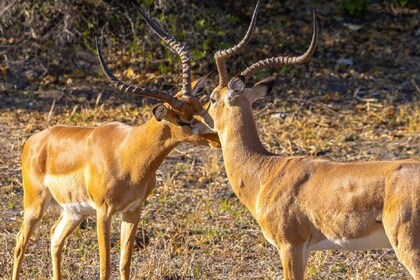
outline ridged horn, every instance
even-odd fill
[[[151,89],[134,86],[125,83],[116,78],[111,71],[107,65],[103,57],[99,42],[97,37],[95,37],[97,51],[100,64],[106,76],[110,81],[113,86],[124,92],[142,96],[154,98],[165,101],[174,108],[177,109],[181,108],[183,106],[184,102],[171,95],[170,93],[156,89]]]
[[[251,65],[244,70],[241,74],[247,79],[251,77],[257,72],[264,69],[274,67],[281,65],[301,64],[305,62],[310,59],[313,54],[315,50],[318,36],[318,29],[315,12],[313,12],[313,33],[312,40],[308,49],[303,55],[294,57],[281,57],[283,56],[269,58],[259,61]]]
[[[140,13],[149,25],[162,40],[169,46],[180,56],[182,65],[182,91],[183,95],[190,96],[192,91],[191,86],[191,74],[190,57],[189,52],[187,47],[176,40],[164,31],[147,15],[145,11],[133,3],[132,2],[133,7]]]
[[[236,45],[228,49],[220,50],[216,52],[214,56],[216,64],[218,70],[219,80],[219,86],[226,86],[228,82],[228,75],[226,65],[226,58],[233,56],[245,47],[251,38],[255,28],[256,19],[259,8],[259,1],[258,1],[254,10],[250,25],[243,39]]]

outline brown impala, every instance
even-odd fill
[[[94,128],[82,127],[73,127],[58,125],[39,132],[29,138],[24,147],[22,157],[22,170],[24,194],[24,214],[23,223],[17,236],[14,257],[13,279],[18,279],[25,249],[32,233],[48,207],[53,203],[59,204],[62,209],[61,216],[51,230],[51,250],[54,279],[61,279],[60,267],[62,247],[66,239],[86,215],[97,215],[97,232],[100,256],[100,279],[110,279],[110,240],[111,220],[114,214],[122,211],[120,274],[122,279],[129,279],[130,268],[134,237],[140,215],[141,205],[155,186],[155,172],[168,154],[178,143],[185,142],[220,147],[217,135],[206,127],[201,120],[211,121],[196,95],[204,89],[208,77],[199,79],[191,83],[190,57],[186,48],[163,31],[139,8],[136,8],[164,42],[177,52],[182,62],[182,91],[175,96],[161,90],[142,88],[128,85],[118,80],[110,71],[104,61],[98,42],[97,47],[100,63],[106,75],[114,86],[126,92],[161,100],[165,102],[153,108],[154,117],[140,127],[134,127],[115,122]]]
[[[311,251],[332,249],[351,250],[367,250],[375,248],[393,248],[398,258],[416,280],[420,280],[420,160],[405,160],[341,163],[314,157],[286,157],[268,152],[261,143],[252,113],[252,103],[270,93],[276,80],[272,77],[261,81],[250,88],[245,87],[245,81],[258,71],[266,68],[289,64],[298,64],[307,61],[314,52],[317,39],[317,26],[315,16],[313,21],[314,31],[311,44],[304,55],[296,57],[275,57],[259,61],[246,68],[241,74],[228,81],[225,59],[241,50],[248,41],[254,28],[257,5],[250,27],[244,39],[238,45],[226,50],[217,51],[215,58],[219,73],[219,84],[212,93],[209,113],[214,122],[214,130],[218,133],[222,147],[224,162],[230,184],[242,203],[246,206],[258,222],[266,239],[279,250],[285,279],[303,279],[306,263]]]

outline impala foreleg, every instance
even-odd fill
[[[110,279],[111,272],[110,265],[110,249],[111,225],[112,217],[106,209],[99,209],[97,212],[97,236],[99,249],[100,265],[100,279],[105,280]]]
[[[67,238],[81,222],[83,218],[83,216],[78,215],[68,212],[64,210],[61,214],[60,218],[54,225],[51,230],[51,253],[53,265],[53,279],[61,279],[61,262],[62,250],[64,243]]]
[[[306,261],[307,255],[304,251],[304,247],[302,244],[298,245],[290,244],[283,244],[278,247],[283,268],[283,278],[286,280],[303,280]]]
[[[121,227],[121,250],[120,267],[120,271],[121,279],[129,279],[132,253],[134,245],[134,241],[137,227],[141,212],[141,207],[132,212],[128,213],[123,213]]]

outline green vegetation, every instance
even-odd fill
[[[342,4],[343,10],[352,16],[359,16],[365,12],[366,12],[367,9],[370,3],[370,1],[368,0],[342,0]]]
[[[359,17],[367,12],[370,5],[374,2],[370,0],[341,0],[341,6],[343,11],[348,14],[352,16]],[[403,8],[410,7],[414,9],[419,8],[420,8],[420,3],[416,0],[391,0],[389,2],[391,6],[393,5],[397,7]]]

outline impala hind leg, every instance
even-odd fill
[[[64,243],[67,238],[74,230],[80,223],[84,217],[67,211],[63,210],[58,221],[54,225],[51,230],[51,253],[53,264],[53,279],[61,279],[61,268],[60,270],[61,262],[62,250]]]
[[[121,279],[129,279],[131,262],[132,253],[134,245],[135,234],[136,232],[139,219],[140,218],[141,208],[140,208],[130,213],[123,213],[121,227],[121,248],[120,267],[120,271]]]
[[[22,224],[19,232],[16,237],[16,245],[14,251],[14,263],[12,279],[19,279],[20,270],[23,260],[26,247],[31,236],[52,200],[52,197],[48,189],[44,188],[28,188],[28,184],[24,185],[24,215]]]
[[[302,245],[282,244],[284,245],[278,246],[281,260],[283,268],[283,278],[286,280],[304,280],[304,272],[307,258],[308,254],[304,250],[304,246]]]
[[[386,234],[400,262],[405,266],[415,280],[420,280],[420,233],[419,229],[420,221],[420,201],[414,201],[411,199],[408,201],[400,201],[393,205],[399,205],[396,207],[386,207],[386,211],[383,216],[383,223]]]
[[[420,280],[420,249],[418,248],[416,249],[410,249],[402,250],[400,249],[396,250],[396,253],[399,260],[400,260],[410,273],[414,280]]]
[[[420,280],[420,232],[416,228],[420,223],[420,219],[417,219],[416,225],[413,220],[407,223],[400,223],[396,222],[391,224],[386,220],[384,223],[386,229],[387,235],[394,250],[397,256],[400,261],[407,269],[415,280]],[[396,221],[394,220],[388,219],[391,221]]]
[[[420,280],[420,242],[419,233],[417,233],[417,237],[415,238],[405,233],[401,233],[399,232],[395,242],[391,241],[392,246],[399,260],[407,269],[415,280]]]

